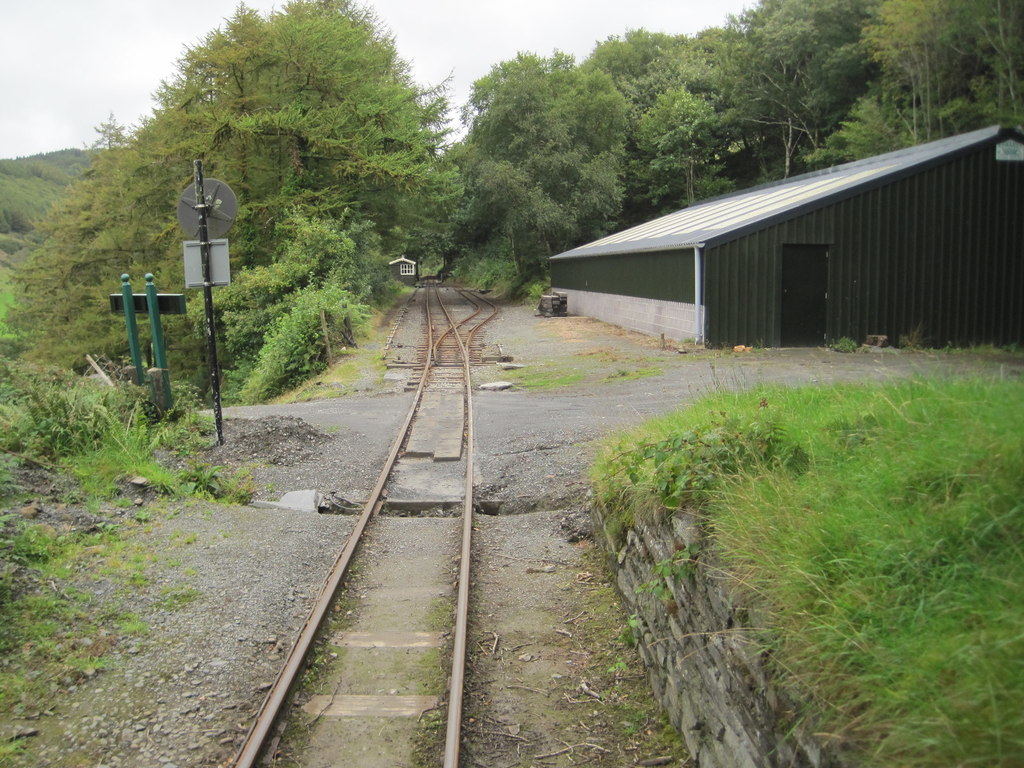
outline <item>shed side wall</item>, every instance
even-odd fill
[[[646,252],[555,260],[550,262],[552,285],[560,290],[574,290],[694,304],[694,265],[692,248],[684,250]]]
[[[867,334],[886,334],[895,343],[917,343],[935,346],[988,343],[1001,345],[1024,342],[1024,163],[998,162],[991,146],[939,166],[705,251],[707,340],[712,347],[745,344],[779,346],[780,261],[782,244],[829,244],[829,273],[827,336],[831,341],[845,336],[862,342]]]

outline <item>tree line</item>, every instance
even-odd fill
[[[18,270],[10,323],[21,335],[9,352],[79,367],[84,350],[118,356],[124,349],[123,327],[102,303],[121,275],[153,272],[164,289],[182,285],[181,237],[172,214],[178,194],[189,183],[192,160],[203,158],[207,175],[230,183],[241,203],[231,237],[233,284],[216,293],[231,392],[249,399],[265,397],[325,365],[321,321],[360,320],[389,293],[386,262],[402,254],[469,279],[521,289],[544,278],[547,257],[597,237],[730,190],[996,123],[1019,123],[1024,115],[1024,0],[767,0],[697,36],[634,30],[597,43],[587,59],[526,53],[497,64],[475,84],[460,116],[465,137],[453,141],[446,88],[417,85],[383,24],[370,9],[347,0],[293,0],[266,16],[244,7],[181,56],[171,77],[159,86],[154,114],[130,132],[112,120],[102,126],[91,164],[42,227],[45,241]],[[168,330],[173,365],[202,374],[201,318],[190,314]]]

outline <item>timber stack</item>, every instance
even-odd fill
[[[553,293],[540,296],[539,313],[545,317],[563,317],[567,316],[567,299],[566,295],[558,293]]]

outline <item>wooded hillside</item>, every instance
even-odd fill
[[[318,311],[361,315],[387,292],[386,261],[404,254],[422,262],[426,273],[443,267],[473,282],[521,290],[544,281],[548,256],[596,237],[722,192],[996,123],[1024,123],[1024,0],[763,0],[740,16],[694,36],[632,30],[598,43],[586,60],[522,53],[477,81],[462,112],[464,139],[451,142],[446,94],[415,84],[390,35],[369,10],[348,0],[295,0],[265,17],[241,5],[233,17],[184,54],[160,89],[154,115],[132,133],[108,124],[92,165],[44,226],[45,242],[18,271],[10,322],[19,333],[22,354],[78,367],[84,351],[123,355],[123,324],[103,304],[122,274],[155,273],[159,287],[177,291],[182,282],[181,239],[173,216],[177,196],[190,180],[193,159],[204,159],[207,175],[229,182],[240,200],[238,219],[230,235],[234,285],[217,292],[229,390],[260,397],[324,364]],[[198,314],[168,329],[172,365],[203,381]]]
[[[0,160],[0,268],[13,266],[14,261],[27,257],[27,249],[34,245],[32,236],[36,224],[46,216],[52,204],[63,195],[67,187],[88,165],[88,155],[84,150],[66,149],[18,159]]]

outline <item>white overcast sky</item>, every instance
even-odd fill
[[[0,158],[13,158],[64,148],[83,148],[98,138],[94,129],[112,113],[120,124],[131,126],[152,111],[152,95],[161,81],[174,76],[175,63],[187,45],[197,42],[235,13],[238,0],[0,0]],[[756,0],[366,0],[395,38],[399,54],[412,64],[414,76],[421,85],[434,85],[452,76],[450,99],[456,108],[465,102],[471,83],[489,72],[492,65],[526,51],[546,56],[558,49],[583,60],[600,40],[638,28],[675,34],[692,33],[725,23],[727,17],[755,4]],[[247,0],[244,4],[265,14],[286,4],[269,0]]]

